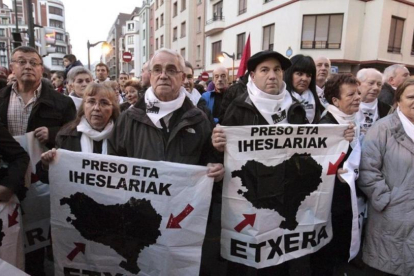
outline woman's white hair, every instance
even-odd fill
[[[185,67],[185,61],[184,59],[177,51],[165,48],[161,48],[155,52],[151,60],[150,61],[149,65],[150,71],[152,68],[152,63],[155,57],[160,54],[162,53],[166,53],[171,55],[177,58],[178,59],[180,68],[178,69],[181,71],[183,71]]]
[[[90,77],[92,82],[93,78],[93,76],[91,72],[87,69],[82,66],[75,66],[77,67],[73,67],[68,73],[67,78],[68,83],[72,84],[75,80],[76,76],[80,75],[81,74],[88,74]]]

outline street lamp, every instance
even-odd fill
[[[88,39],[87,43],[88,55],[88,68],[90,71],[90,48],[93,47],[94,47],[100,43],[104,43],[102,45],[103,54],[104,52],[105,55],[109,53],[110,49],[110,44],[105,41],[101,41],[94,43],[91,44]]]
[[[218,56],[219,61],[223,64],[224,58],[223,54],[227,55],[228,57],[232,59],[232,84],[234,81],[234,69],[235,55],[234,53],[231,55],[226,52],[222,51],[221,54],[223,55]]]

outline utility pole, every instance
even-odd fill
[[[27,32],[29,37],[29,46],[35,48],[34,30],[34,26],[33,11],[32,4],[31,0],[26,0],[27,11],[28,23],[28,28]]]

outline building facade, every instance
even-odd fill
[[[246,41],[249,34],[251,42],[251,53],[253,54],[262,50],[272,49],[288,56],[292,54],[302,54],[314,57],[325,56],[331,59],[332,65],[337,66],[339,72],[349,72],[356,73],[360,68],[369,67],[374,67],[382,70],[391,64],[398,63],[405,64],[412,72],[414,68],[414,0],[309,0],[305,1],[297,0],[267,0],[263,1],[243,0],[234,1],[224,0],[205,1],[206,8],[205,43],[205,57],[206,69],[211,72],[216,67],[220,65],[219,57],[222,51],[235,55],[235,76]],[[223,65],[230,69],[230,75],[232,75],[232,59],[225,56]]]
[[[71,52],[71,48],[69,34],[66,30],[65,25],[65,10],[62,1],[58,0],[32,0],[33,8],[33,14],[34,24],[53,29],[55,33],[56,42],[53,48],[54,52],[50,51],[48,55],[43,58],[44,65],[52,71],[64,70],[63,61],[63,56]],[[21,32],[27,31],[27,13],[26,6],[24,1],[12,1],[12,8],[0,2],[0,64],[7,67],[10,62],[11,53],[14,49],[13,40],[13,35],[16,31],[16,10],[17,14],[18,31]],[[42,46],[40,37],[41,33],[40,28],[35,28],[35,47],[41,54],[42,50]],[[22,33],[21,36],[23,40],[22,45],[28,45],[28,38],[27,33]]]

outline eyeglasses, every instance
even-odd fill
[[[98,105],[103,108],[107,108],[113,105],[108,101],[105,100],[97,101],[93,99],[89,99],[87,100],[86,100],[85,104],[90,107],[95,107],[93,106]]]
[[[22,67],[24,67],[28,62],[32,67],[36,67],[42,65],[44,64],[42,62],[38,62],[34,60],[29,60],[31,61],[20,59],[18,60],[12,60],[12,62],[17,64]]]
[[[182,72],[183,71],[179,71],[174,67],[169,67],[164,70],[163,70],[161,66],[155,66],[151,71],[150,69],[151,74],[155,76],[158,76],[162,74],[163,71],[167,76],[171,77],[175,77],[177,74]]]
[[[192,80],[193,79],[193,75],[189,74],[187,76],[186,74],[186,78],[189,80]]]

